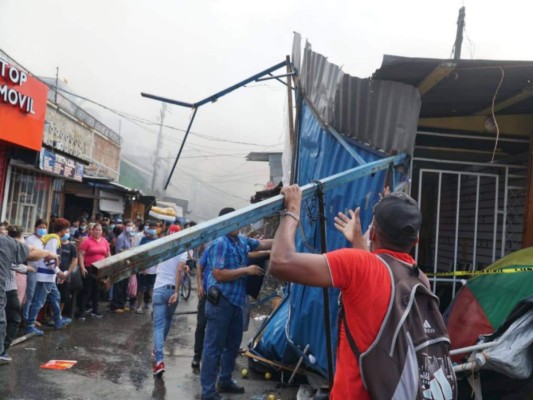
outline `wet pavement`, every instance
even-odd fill
[[[106,310],[102,319],[88,318],[84,321],[75,321],[63,330],[56,331],[51,328],[43,327],[44,337],[34,337],[16,345],[8,351],[14,360],[9,364],[0,366],[0,399],[200,399],[200,386],[199,375],[190,368],[193,350],[196,315],[189,313],[196,310],[197,300],[194,290],[188,302],[181,300],[174,317],[173,324],[165,345],[165,361],[166,371],[162,379],[153,377],[151,356],[152,342],[152,323],[149,311],[140,316],[132,312],[113,314],[106,309],[107,303],[101,303],[101,310]],[[278,389],[275,381],[265,379],[262,375],[251,373],[247,379],[240,378],[241,369],[248,366],[248,359],[239,355],[234,378],[247,389],[244,395],[230,395],[231,400],[266,399],[267,395],[274,394],[276,399],[294,399],[298,388]],[[74,360],[78,363],[68,370],[48,370],[39,367],[50,360]],[[242,343],[256,331],[259,322],[252,319],[250,329]]]

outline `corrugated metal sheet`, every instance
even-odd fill
[[[334,101],[338,83],[341,81],[344,74],[338,66],[328,62],[326,57],[312,51],[310,42],[306,42],[303,60],[300,73],[300,78],[302,93],[311,103],[316,112],[319,114],[323,122],[329,123],[333,119],[334,109]]]
[[[401,152],[412,154],[417,130],[417,125],[421,102],[417,88],[411,85],[395,82],[356,78],[343,73],[339,67],[327,61],[326,57],[311,50],[311,45],[307,42],[304,51],[304,55],[299,76],[303,95],[309,101],[324,123],[331,126],[344,135],[365,144],[390,154]],[[300,37],[296,34],[293,49],[293,58],[295,65],[299,65],[298,53]]]
[[[337,130],[347,136],[391,154],[395,152],[405,152],[412,155],[417,129],[418,119],[421,103],[419,93],[416,87],[402,83],[358,78],[345,75],[336,93],[335,101],[333,125]]]

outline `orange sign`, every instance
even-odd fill
[[[46,111],[48,89],[47,85],[41,82],[34,77],[0,59],[0,139],[15,144],[38,151],[41,149]]]
[[[40,367],[44,369],[63,370],[71,368],[73,365],[77,364],[77,361],[69,360],[51,360],[40,366]]]

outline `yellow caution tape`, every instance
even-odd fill
[[[533,266],[519,266],[521,267],[509,268],[503,268],[490,270],[468,271],[443,272],[441,273],[426,273],[426,276],[431,277],[439,277],[462,276],[487,275],[494,274],[504,274],[526,272],[533,272]]]

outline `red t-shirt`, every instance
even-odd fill
[[[360,352],[365,352],[375,339],[387,310],[390,301],[391,291],[391,277],[385,265],[375,254],[380,253],[387,253],[404,262],[415,264],[410,254],[393,252],[388,250],[378,250],[373,253],[367,251],[352,249],[342,249],[325,254],[330,268],[333,286],[341,289],[347,324]],[[371,399],[363,385],[357,360],[346,338],[344,329],[341,325],[339,336],[339,343],[337,351],[336,371],[331,396],[331,400],[364,399]]]
[[[92,237],[88,237],[80,244],[79,249],[85,253],[84,263],[85,267],[91,266],[92,264],[105,258],[110,251],[109,243],[106,239],[102,237],[98,242]]]

